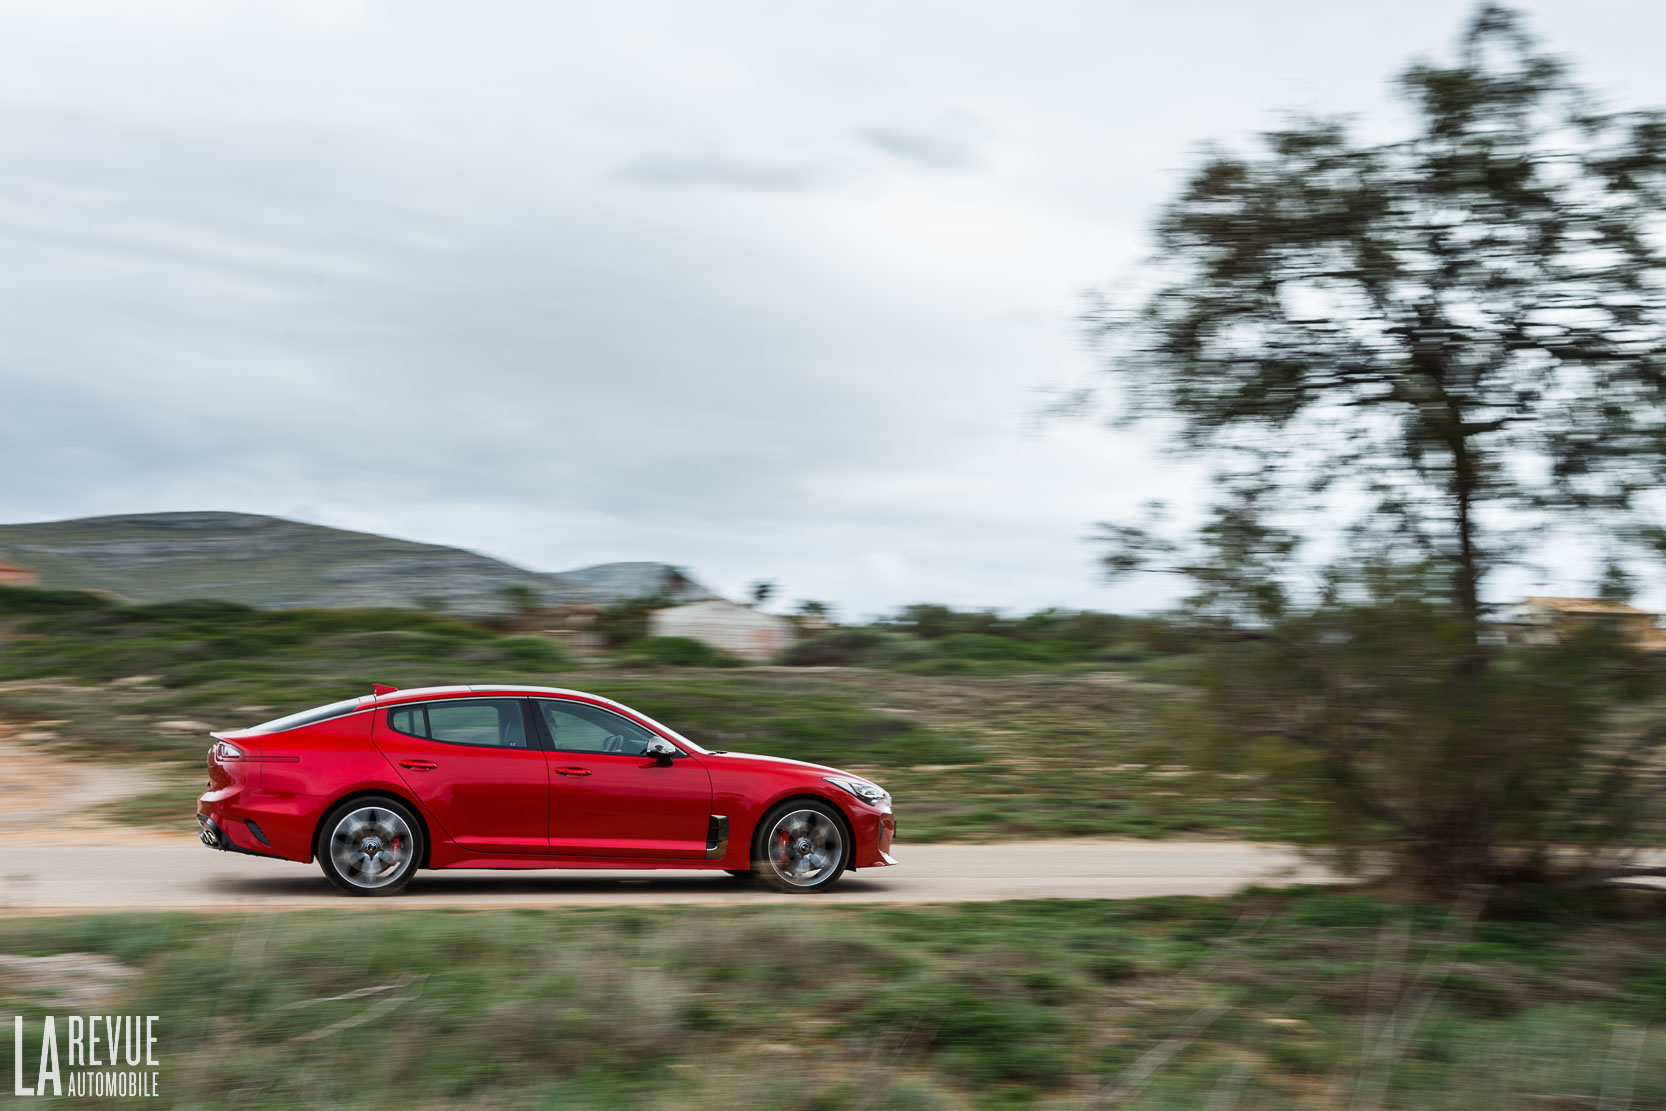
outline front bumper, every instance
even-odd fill
[[[895,819],[891,812],[869,807],[864,807],[851,815],[856,845],[852,868],[856,869],[891,866],[899,862],[889,853],[893,845],[895,830]]]

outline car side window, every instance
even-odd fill
[[[587,703],[568,701],[537,700],[539,712],[556,750],[572,752],[642,755],[654,733],[616,713]]]
[[[428,737],[425,709],[422,705],[402,707],[388,711],[388,725],[394,731],[405,734],[424,738]]]
[[[398,707],[388,711],[388,727],[396,732],[442,742],[487,747],[530,748],[522,708],[517,699],[460,699]]]

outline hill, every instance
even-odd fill
[[[459,614],[496,614],[509,608],[502,592],[507,585],[530,586],[545,605],[585,602],[607,603],[661,592],[689,600],[713,595],[679,568],[652,562],[607,563],[563,573],[541,573],[459,548],[413,542],[259,515],[221,512],[181,512],[88,518],[46,523],[0,525],[0,559],[26,565],[38,571],[42,587],[104,590],[135,602],[161,602],[192,598],[215,598],[271,609],[311,607],[442,608]]]

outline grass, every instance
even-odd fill
[[[168,775],[169,785],[118,800],[106,806],[100,816],[105,819],[143,827],[164,829],[173,828],[195,832],[198,826],[195,816],[196,801],[206,786],[201,775]]]
[[[613,1107],[992,1108],[1025,1107],[1239,1108],[1592,1106],[1627,1083],[1632,1108],[1666,1103],[1665,925],[1607,911],[1555,925],[1475,921],[1453,908],[1397,906],[1357,893],[1299,890],[1207,899],[1002,903],[920,908],[781,905],[749,908],[620,908],[483,912],[353,911],[241,916],[131,915],[0,921],[0,953],[102,953],[139,969],[98,1011],[161,1015],[163,1107]],[[35,1020],[53,1001],[0,984],[0,1004]],[[10,1073],[10,1038],[0,1041],[0,1076]]]

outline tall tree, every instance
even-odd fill
[[[1666,118],[1657,112],[1602,112],[1530,39],[1515,13],[1487,4],[1472,16],[1451,64],[1414,63],[1397,80],[1415,123],[1407,136],[1368,142],[1341,119],[1304,120],[1265,135],[1258,154],[1211,153],[1160,217],[1150,291],[1134,304],[1097,303],[1090,320],[1132,418],[1169,421],[1177,448],[1216,460],[1227,496],[1191,547],[1162,552],[1168,567],[1192,575],[1218,616],[1253,619],[1247,635],[1284,643],[1278,682],[1298,685],[1240,722],[1309,746],[1343,812],[1385,824],[1422,856],[1424,875],[1446,885],[1496,877],[1510,848],[1554,836],[1550,827],[1505,832],[1508,794],[1536,775],[1540,788],[1571,787],[1595,723],[1584,695],[1570,695],[1540,746],[1512,743],[1495,649],[1484,644],[1484,584],[1545,528],[1574,527],[1616,542],[1640,537],[1639,497],[1666,479],[1666,311],[1658,230],[1666,194]],[[1296,532],[1333,534],[1342,548],[1297,612],[1290,608]],[[1109,571],[1146,567],[1156,549],[1149,534],[1124,525],[1110,530]],[[1417,623],[1419,634],[1369,639],[1372,618]],[[1324,645],[1375,643],[1378,657],[1344,662]],[[1429,773],[1455,777],[1460,789],[1430,791]],[[1556,775],[1531,761],[1555,753]]]
[[[1258,480],[1304,496],[1364,490],[1401,543],[1450,568],[1450,595],[1468,621],[1480,620],[1482,582],[1509,554],[1505,526],[1547,514],[1611,520],[1666,477],[1666,351],[1658,228],[1666,182],[1666,118],[1658,112],[1599,113],[1554,59],[1536,51],[1514,13],[1486,5],[1463,33],[1455,65],[1413,64],[1397,82],[1418,120],[1413,135],[1384,143],[1361,142],[1341,120],[1314,120],[1268,134],[1259,157],[1215,154],[1197,170],[1157,224],[1160,288],[1133,313],[1102,306],[1094,319],[1135,414],[1175,417],[1185,448],[1223,450],[1244,458]]]

